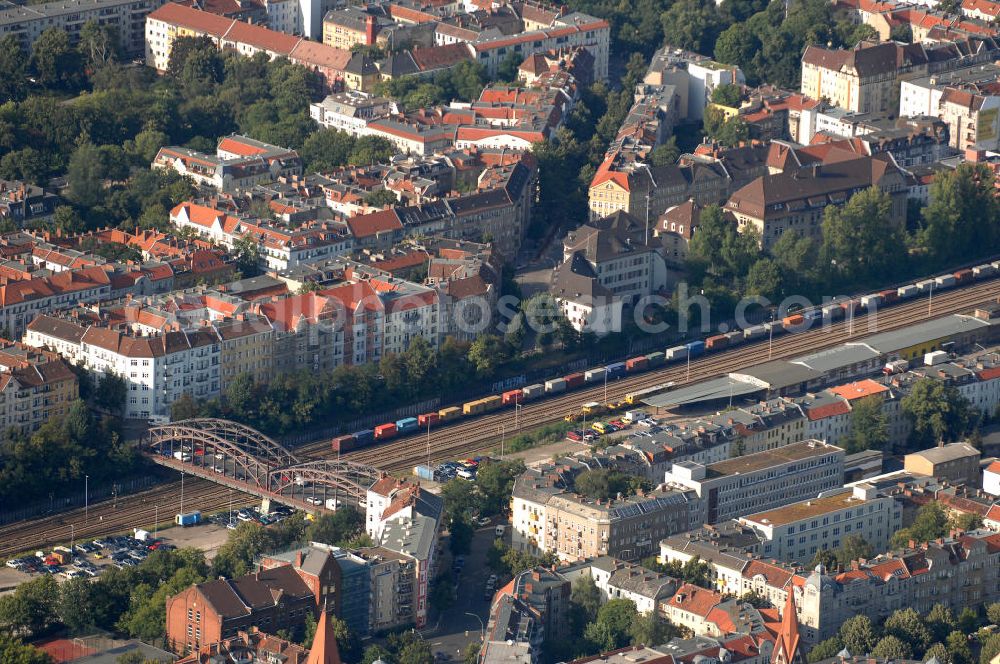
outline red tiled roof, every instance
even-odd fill
[[[246,44],[273,53],[288,56],[302,38],[240,21],[234,21],[230,29],[225,35],[224,41]]]
[[[759,575],[763,576],[766,580],[769,586],[781,588],[785,587],[791,579],[793,575],[793,573],[781,567],[759,560],[751,560],[743,571],[743,577],[751,579]]]
[[[233,20],[174,3],[167,3],[149,14],[146,20],[158,20],[218,38],[222,38],[234,22]]]
[[[347,225],[354,237],[359,238],[369,237],[383,233],[400,230],[404,227],[395,210],[389,209],[372,213],[353,216],[347,220]]]
[[[888,387],[870,379],[863,380],[831,388],[829,391],[850,401],[857,399],[862,398],[883,393],[888,391]]]
[[[837,402],[817,407],[806,409],[806,415],[810,421],[815,421],[840,415],[844,415],[850,412],[850,408],[847,401],[837,401]]]
[[[670,606],[692,613],[705,619],[714,607],[718,605],[723,599],[721,594],[687,583],[682,586],[668,602]]]

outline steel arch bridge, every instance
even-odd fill
[[[344,502],[364,503],[367,488],[381,475],[375,468],[348,461],[332,460],[302,460],[274,440],[250,427],[225,419],[197,418],[151,427],[143,438],[143,449],[155,463],[266,499],[271,499],[313,512],[326,508],[332,509]]]

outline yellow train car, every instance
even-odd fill
[[[673,381],[648,388],[628,393],[625,398],[626,402],[630,405],[635,405],[641,402],[642,400],[667,391],[674,385]]]
[[[502,397],[498,395],[487,397],[481,400],[483,404],[483,412],[490,412],[499,409],[502,405]]]
[[[463,405],[462,410],[465,415],[477,415],[485,412],[483,400],[477,400],[475,401],[467,402]]]
[[[440,421],[445,421],[454,419],[461,416],[463,411],[461,407],[454,406],[452,407],[443,408],[438,411]]]

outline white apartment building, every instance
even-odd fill
[[[754,529],[763,537],[762,558],[807,564],[818,551],[838,548],[848,536],[859,536],[871,545],[876,552],[887,548],[892,535],[902,526],[902,507],[893,497],[878,496],[875,487],[869,484],[858,484],[853,487],[828,491],[815,498],[787,505],[776,509],[740,517],[739,522]]]
[[[66,357],[75,363],[99,374],[112,373],[124,379],[127,389],[124,411],[125,418],[162,421],[169,418],[171,404],[183,394],[189,394],[200,401],[220,395],[220,341],[214,330],[208,327],[190,332],[172,331],[153,335],[137,334],[96,326],[86,326],[65,319],[57,325],[35,325],[24,340],[31,346],[70,349]]]
[[[399,111],[394,101],[385,98],[373,96],[357,90],[347,90],[347,91],[327,96],[323,101],[310,103],[310,116],[321,126],[343,131],[357,137],[366,135],[368,122],[375,119],[384,118]]]
[[[48,276],[8,282],[0,293],[0,328],[13,339],[21,337],[32,320],[45,313],[74,306],[78,303],[98,301],[110,297],[111,293],[110,271],[102,266],[90,266],[55,273]]]
[[[774,509],[796,501],[814,497],[825,491],[842,486],[844,478],[844,450],[813,439],[715,463],[707,466],[691,462],[676,463],[665,475],[666,484],[692,489],[705,504],[707,523],[716,523],[759,511]]]
[[[66,30],[73,44],[78,40],[80,30],[86,22],[91,20],[114,28],[122,48],[129,53],[142,53],[144,46],[145,17],[163,4],[163,0],[59,0],[41,4],[8,4],[0,10],[0,38],[11,35],[19,39],[24,49],[30,53],[34,43],[45,30],[52,28]]]
[[[996,84],[1000,77],[1000,67],[991,63],[902,81],[900,85],[899,116],[927,115],[940,118],[948,124],[951,146],[961,150],[969,149],[994,150],[1000,148],[1000,96],[995,93]]]

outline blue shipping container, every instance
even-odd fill
[[[396,422],[397,431],[401,433],[406,431],[415,430],[418,426],[418,422],[417,418],[410,417],[408,418],[404,418],[397,421]]]
[[[606,371],[608,378],[613,378],[621,376],[625,374],[626,368],[625,363],[620,362],[612,364],[606,366]]]
[[[704,353],[705,346],[704,342],[699,340],[700,341],[694,341],[685,345],[688,350],[689,356],[696,356],[700,355]]]
[[[180,513],[176,515],[175,522],[179,525],[186,527],[195,525],[199,523],[201,518],[200,510],[188,513]]]
[[[374,438],[374,434],[373,430],[364,430],[353,433],[353,435],[358,442],[358,446],[371,442]]]

